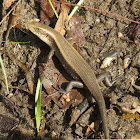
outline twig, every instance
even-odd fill
[[[66,5],[78,6],[81,7],[86,8],[100,12],[111,15],[116,17],[121,18],[125,20],[127,20],[133,22],[137,24],[140,24],[140,22],[132,20],[133,19],[129,19],[122,16],[118,15],[105,11],[93,8],[87,6],[83,6],[74,4],[72,4],[64,2],[55,1],[55,2],[60,3],[62,3]]]
[[[2,20],[1,19],[0,26],[3,22],[9,15],[15,8],[19,3],[21,0],[19,0],[12,8]]]
[[[89,125],[83,122],[77,121],[73,124],[83,124],[87,126],[94,132],[96,131]]]

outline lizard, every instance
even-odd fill
[[[62,35],[52,28],[40,22],[38,21],[40,20],[31,20],[31,21],[27,23],[27,28],[34,34],[38,37],[44,42],[51,48],[50,55],[51,56],[53,56],[54,53],[66,70],[74,79],[78,79],[80,78],[81,80],[90,92],[95,99],[99,108],[100,113],[103,124],[103,129],[105,134],[105,138],[108,139],[109,139],[109,132],[107,122],[106,108],[104,99],[95,75],[94,72],[89,65],[84,59],[76,50]]]

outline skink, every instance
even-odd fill
[[[35,20],[34,21],[30,21],[27,25],[28,29],[34,34],[47,44],[49,45],[49,46],[55,54],[62,64],[67,71],[76,79],[79,77],[80,77],[82,81],[91,93],[95,99],[98,105],[102,121],[103,121],[103,127],[105,134],[105,138],[108,139],[109,139],[109,132],[107,124],[107,120],[106,111],[105,102],[98,83],[96,79],[95,75],[93,71],[86,61],[83,58],[68,41],[61,35],[55,30],[50,27],[39,22]]]

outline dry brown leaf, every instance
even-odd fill
[[[67,33],[66,38],[71,45],[74,45],[75,43],[75,46],[79,45],[83,45],[85,43],[85,39],[81,24],[79,18],[75,13],[72,18],[71,18],[69,22],[70,26],[68,30],[67,28]]]
[[[8,9],[16,0],[4,0],[3,4],[4,8],[3,6],[4,9]]]
[[[69,81],[63,77],[67,77],[69,79],[71,78],[62,67],[63,66],[59,65],[58,60],[54,60],[54,63],[52,59],[50,59],[47,64],[43,64],[39,66],[39,72],[41,79],[44,77],[43,85],[48,95],[52,94],[57,91],[55,88],[59,89],[63,83],[68,83]],[[78,99],[73,103],[78,104],[82,101],[84,97],[80,94],[79,93],[76,89],[72,89],[68,94],[65,95],[70,97],[70,102],[67,102],[64,95],[64,98],[63,96],[60,102],[59,98],[60,100],[60,94],[56,94],[52,96],[46,97],[48,96],[43,95],[42,97],[42,101],[43,105],[44,106],[48,104],[49,104],[50,99],[51,98],[59,107],[63,108],[67,108],[71,105],[74,100],[74,99]],[[60,66],[55,66],[55,64],[57,64]],[[57,68],[55,67],[59,67],[59,71]],[[45,105],[45,101],[47,101],[46,103]],[[45,99],[48,98],[50,98],[49,99]]]
[[[59,32],[62,36],[64,36],[66,31],[65,30],[66,24],[66,22],[67,24],[69,19],[68,14],[70,10],[70,8],[66,7],[68,6],[63,5],[62,10],[57,21],[56,25],[55,26],[55,30]]]
[[[135,109],[131,109],[131,110],[124,107],[121,107],[121,111],[124,113],[129,113],[133,114],[137,112],[140,113],[140,106],[139,106]]]
[[[86,131],[86,135],[88,135],[91,130],[91,128],[94,128],[94,123],[93,121],[90,125],[90,127],[88,127]]]
[[[13,27],[18,23],[16,23],[19,18],[19,13],[18,15],[19,9],[19,7],[16,7],[12,14],[11,23],[11,27]]]
[[[52,22],[54,17],[55,21],[56,19],[56,18],[54,14],[54,12],[48,0],[41,0],[40,3],[41,10],[40,11],[40,17],[41,21],[47,25],[51,24],[50,23],[50,18]],[[57,3],[52,0],[53,1],[51,1],[53,5],[56,10],[57,14],[60,9],[60,4]]]

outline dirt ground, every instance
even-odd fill
[[[88,106],[84,112],[76,119],[77,123],[74,123],[70,128],[69,123],[72,118],[72,112],[83,99],[81,96],[72,100],[71,104],[64,108],[59,106],[55,100],[47,99],[46,100],[47,94],[44,87],[43,89],[42,96],[42,107],[41,126],[39,135],[37,136],[35,120],[35,89],[32,95],[30,91],[36,88],[37,80],[39,77],[39,68],[40,63],[45,63],[46,56],[48,55],[49,50],[45,43],[40,40],[28,30],[24,28],[12,28],[8,31],[11,20],[11,17],[14,16],[14,12],[5,19],[0,27],[0,41],[11,41],[6,43],[2,42],[0,47],[0,51],[6,71],[10,93],[11,97],[7,95],[4,77],[1,67],[0,71],[0,139],[17,140],[42,139],[42,140],[51,139],[91,139],[95,138],[97,139],[104,138],[104,134],[97,104],[92,97],[87,91],[82,91],[82,95],[86,98],[89,96],[92,100],[88,100]],[[128,37],[126,30],[130,29],[130,21],[117,17],[99,12],[86,8],[80,8],[76,13],[80,20],[85,39],[78,47],[79,52],[89,64],[95,72],[96,75],[105,72],[109,72],[110,78],[112,81],[116,80],[112,87],[108,87],[102,82],[100,83],[101,89],[106,103],[107,111],[108,125],[111,139],[128,139],[133,138],[132,136],[140,135],[140,86],[140,26],[139,26],[131,32],[135,33],[135,36]],[[139,17],[140,13],[140,3],[138,0],[134,1],[126,0],[103,0],[97,1],[85,0],[83,4],[84,5],[128,18],[136,21]],[[40,18],[40,1],[32,0],[21,0],[17,6],[18,17],[14,17],[17,25],[18,24],[26,25],[29,20],[36,18]],[[7,0],[0,1],[0,20],[3,19],[11,8],[8,4]],[[111,63],[107,68],[101,68],[103,61],[103,56],[107,56],[113,52],[116,54]],[[27,74],[29,70],[32,77],[33,76],[33,85],[27,82]],[[132,40],[131,42],[118,38],[118,33],[121,32],[125,38]],[[91,126],[95,131],[88,130],[91,123],[95,126]],[[133,1],[134,3],[132,11],[129,10],[130,7]],[[78,1],[67,1],[74,4]],[[10,43],[12,42],[26,42],[24,43]],[[56,24],[51,22],[50,27]],[[129,65],[125,68],[124,63]],[[22,67],[27,66],[26,70]]]

